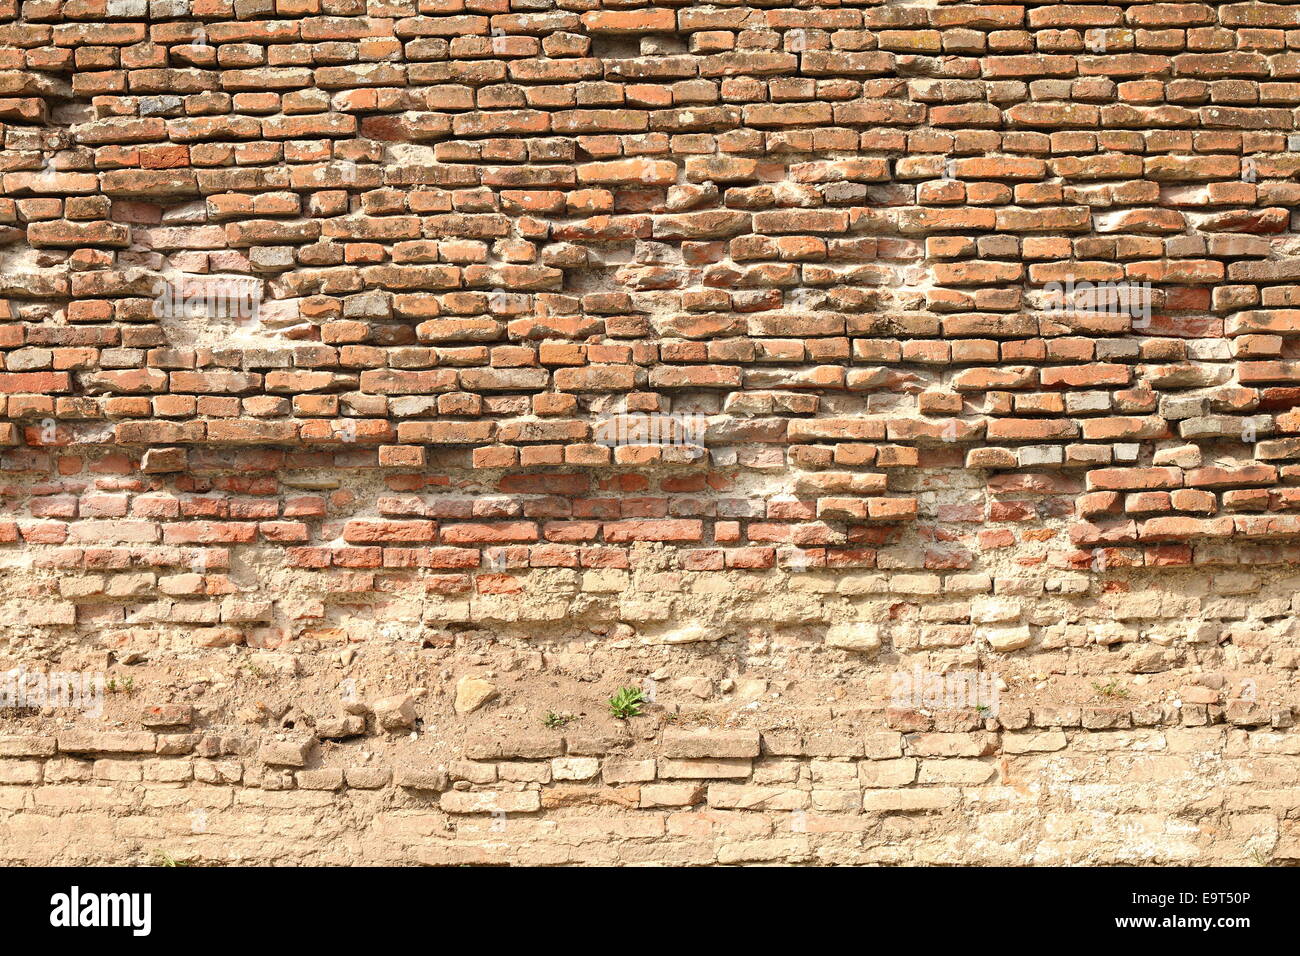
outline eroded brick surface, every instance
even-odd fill
[[[1291,209],[1299,200],[1300,6],[1248,3],[608,3],[574,0],[0,0],[0,665],[107,676],[103,713],[35,707],[0,709],[0,856],[19,862],[140,862],[155,854],[218,862],[623,863],[1238,863],[1300,860],[1295,768],[1296,564],[1300,559],[1300,267]],[[897,675],[988,675],[1000,697],[992,709],[902,700]],[[649,694],[640,716],[616,720],[605,701],[624,685]]]

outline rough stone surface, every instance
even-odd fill
[[[493,684],[487,680],[466,676],[457,683],[455,696],[454,707],[458,714],[465,714],[473,712],[498,696],[498,692]]]

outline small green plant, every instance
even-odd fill
[[[134,690],[134,681],[133,677],[126,677],[120,684],[116,678],[110,678],[106,685],[107,690],[111,693],[124,693],[128,695],[132,694]]]
[[[1105,697],[1124,698],[1128,697],[1129,693],[1128,689],[1122,686],[1117,679],[1112,679],[1105,683],[1096,681],[1092,682],[1093,690],[1099,695]]]
[[[550,729],[558,729],[563,727],[573,720],[577,719],[577,715],[569,713],[558,713],[554,711],[548,711],[543,720],[544,726]]]
[[[609,701],[610,713],[616,718],[622,720],[641,715],[641,706],[646,700],[645,694],[641,689],[634,687],[622,687]]]
[[[177,860],[165,851],[161,850],[156,850],[154,856],[154,864],[157,866],[170,868],[179,867],[189,867],[193,865],[190,861]]]

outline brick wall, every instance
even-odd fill
[[[1300,6],[1249,3],[609,2],[578,0],[0,0],[0,667],[105,677],[103,708],[59,707],[20,691],[0,713],[0,857],[13,862],[1258,863],[1300,860],[1295,607],[1300,543],[1300,244],[1291,222],[1299,198]],[[995,700],[929,699],[921,686],[987,679]],[[619,720],[606,701],[625,685],[646,693],[641,715]]]

